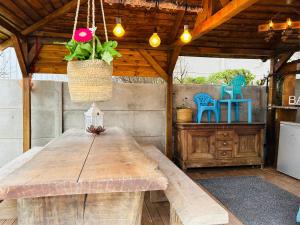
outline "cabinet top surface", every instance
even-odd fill
[[[265,125],[265,123],[256,122],[252,123],[244,123],[240,122],[242,123],[176,123],[176,127],[179,128],[193,128],[210,127],[229,127],[227,128],[233,127],[231,128],[238,127],[251,127],[255,126],[264,127]]]
[[[0,172],[0,199],[50,196],[80,194],[95,193],[124,192],[130,192],[154,190],[163,190],[167,188],[167,180],[163,174],[159,171],[157,163],[146,157],[133,137],[132,137],[119,128],[108,128],[106,132],[100,135],[96,135],[88,134],[81,130],[69,130],[59,137],[55,139],[46,146],[30,160],[7,175],[1,177],[1,169]]]

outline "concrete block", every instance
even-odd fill
[[[19,84],[19,81],[17,80],[1,80],[0,85],[0,95],[1,99],[0,104],[0,108],[22,108],[22,90]]]
[[[0,138],[22,138],[22,110],[20,109],[0,109]]]
[[[166,106],[166,86],[162,84],[161,85],[149,84],[134,84],[114,83],[113,91],[113,95],[111,100],[106,102],[97,102],[97,104],[101,110],[160,110],[164,110]],[[82,110],[86,111],[90,107],[91,103],[72,103],[70,99],[67,83],[64,83],[63,92],[64,110]]]
[[[32,121],[31,119],[32,134],[32,138],[52,138],[56,137],[56,133],[55,132],[57,124],[55,123],[56,119],[55,111],[51,110],[47,110],[47,108],[43,109],[45,110],[40,110],[36,109],[31,111],[31,115]]]
[[[22,139],[15,138],[17,139],[5,139],[1,138],[0,141],[0,167],[1,167],[12,160],[18,156],[22,154],[22,152],[23,144]]]

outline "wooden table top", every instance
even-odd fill
[[[166,190],[168,182],[167,179],[158,169],[158,164],[145,156],[140,147],[132,137],[119,128],[110,128],[106,130],[107,131],[99,136],[88,134],[81,130],[69,130],[59,137],[55,139],[47,145],[37,154],[30,160],[0,180],[0,199],[7,199],[28,198],[48,196],[100,193],[123,192],[131,192],[155,190]]]

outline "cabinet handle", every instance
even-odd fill
[[[226,152],[222,152],[222,156],[225,156],[226,154]]]
[[[228,134],[229,133],[225,132],[223,134],[224,137],[228,136]]]
[[[226,146],[227,144],[227,142],[223,142],[223,145]]]

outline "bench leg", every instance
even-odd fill
[[[144,197],[144,192],[132,192],[128,193],[106,193],[100,194],[78,195],[48,197],[44,197],[29,199],[18,199],[18,225],[43,225],[47,224],[56,225],[131,225],[141,225],[141,219]]]
[[[183,224],[180,219],[175,210],[172,206],[171,204],[170,209],[170,225],[183,225]]]

